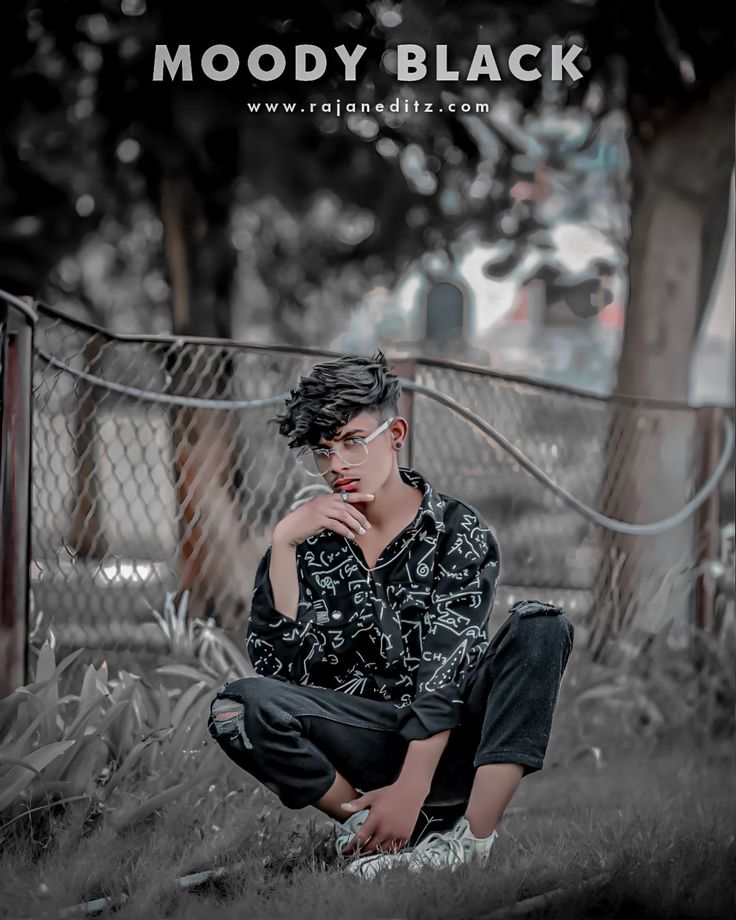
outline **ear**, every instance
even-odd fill
[[[405,418],[400,416],[395,418],[390,427],[390,431],[392,440],[392,448],[398,451],[407,440],[409,425]]]

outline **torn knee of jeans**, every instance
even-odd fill
[[[511,610],[520,618],[529,620],[528,625],[518,628],[525,633],[530,630],[545,637],[551,641],[560,640],[566,647],[568,655],[571,650],[574,640],[574,627],[561,608],[554,605],[533,600],[517,602]]]
[[[519,617],[528,617],[538,615],[561,615],[563,612],[559,607],[534,600],[523,600],[514,604],[511,609],[511,613],[518,612]]]
[[[228,711],[221,712],[217,711],[213,716],[216,721],[220,721],[237,717],[237,711],[229,709],[228,707]]]
[[[221,741],[234,743],[237,748],[241,745],[246,749],[252,749],[253,746],[245,731],[244,722],[244,707],[242,703],[223,698],[216,698],[210,708],[210,717],[209,727],[211,735]]]

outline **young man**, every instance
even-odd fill
[[[408,422],[398,414],[399,383],[380,351],[372,358],[348,357],[317,365],[290,393],[284,414],[275,419],[307,472],[322,479],[333,490],[309,500],[280,520],[257,572],[247,637],[248,653],[259,677],[231,681],[216,696],[207,725],[230,758],[277,794],[287,808],[315,806],[341,823],[338,852],[359,855],[348,870],[369,878],[394,865],[454,867],[472,859],[485,860],[497,835],[495,829],[522,776],[542,768],[559,686],[573,642],[573,627],[558,608],[533,601],[517,604],[489,644],[487,627],[499,574],[499,549],[493,534],[471,506],[439,492],[415,470],[398,467],[398,453],[408,434]],[[419,838],[422,808],[454,806],[456,822],[448,831]]]

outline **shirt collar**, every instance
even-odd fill
[[[422,490],[423,494],[422,500],[415,519],[416,529],[426,520],[431,521],[439,534],[445,531],[444,515],[446,504],[435,488],[417,471],[411,468],[400,467],[399,472],[402,479],[407,483]]]

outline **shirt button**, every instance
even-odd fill
[[[333,612],[331,615],[332,619],[337,621],[341,619],[341,613],[339,612]]]

